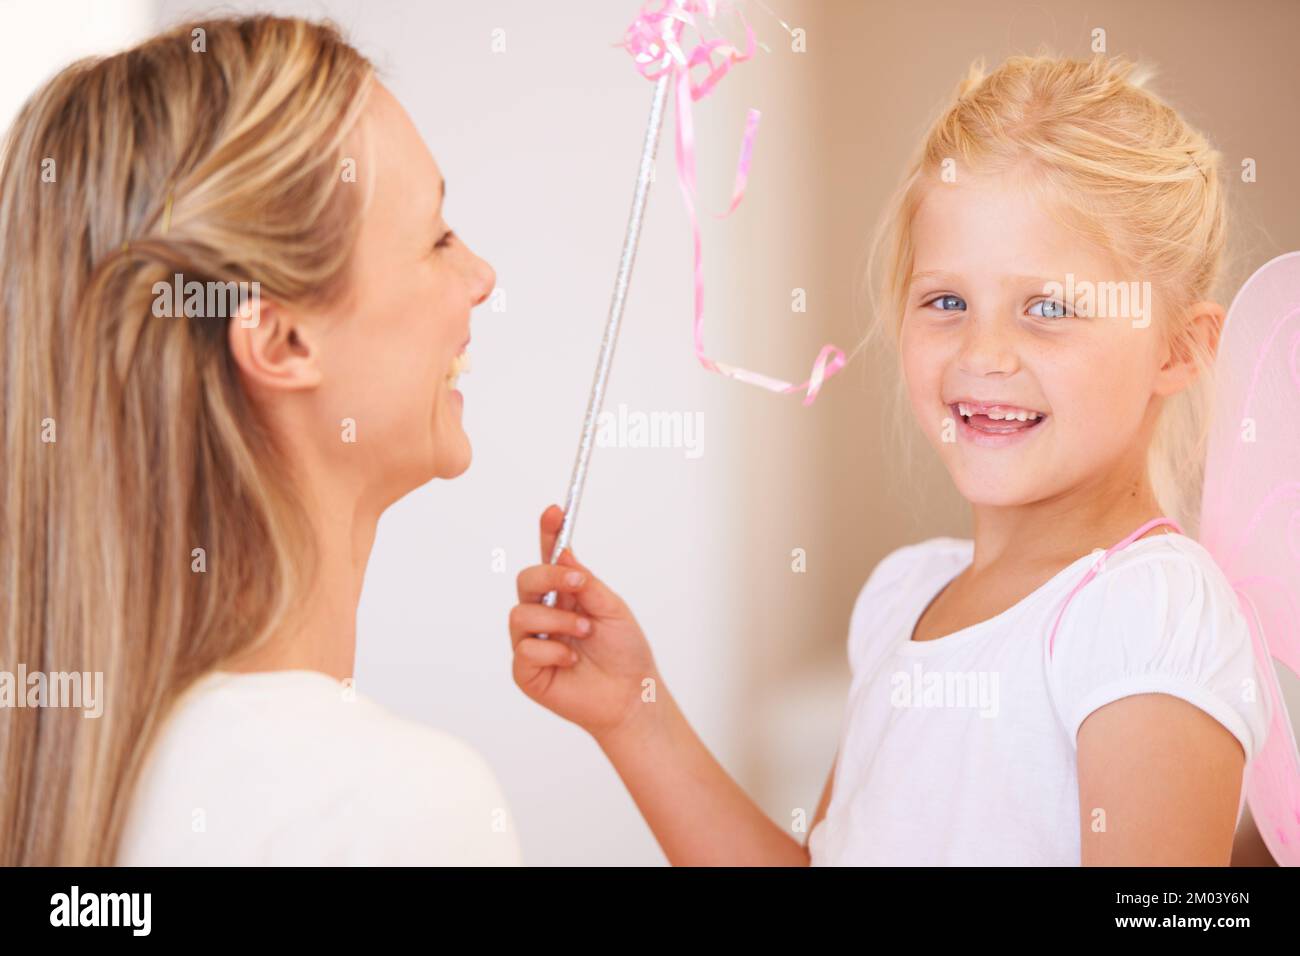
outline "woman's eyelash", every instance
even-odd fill
[[[454,231],[448,230],[434,245],[434,249],[439,249],[444,248],[449,245],[451,241],[455,236]]]

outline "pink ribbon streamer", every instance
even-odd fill
[[[704,285],[701,236],[696,209],[696,170],[692,104],[708,95],[733,66],[753,57],[755,42],[753,31],[745,22],[746,48],[743,52],[723,39],[702,40],[687,54],[680,45],[685,27],[697,27],[697,15],[711,21],[716,15],[716,0],[661,0],[658,7],[650,0],[627,30],[624,44],[642,76],[655,81],[669,73],[676,91],[676,158],[680,184],[691,225],[694,251],[694,346],[696,357],[707,370],[779,393],[805,392],[804,406],[813,404],[823,384],[846,365],[846,354],[834,345],[824,345],[815,361],[808,381],[794,384],[714,360],[705,354],[703,341]],[[719,218],[729,216],[743,199],[751,163],[753,146],[761,114],[752,108],[748,113],[730,206]],[[706,68],[706,75],[698,81],[691,75],[698,67]]]

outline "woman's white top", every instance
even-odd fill
[[[900,548],[880,561],[856,599],[847,645],[852,677],[828,812],[809,837],[813,865],[1079,865],[1081,861],[1076,735],[1086,716],[1108,703],[1133,694],[1162,693],[1184,699],[1217,720],[1241,743],[1247,762],[1262,748],[1271,716],[1245,617],[1225,576],[1201,544],[1181,534],[1158,534],[1135,541],[1106,558],[1102,570],[1066,604],[1049,658],[1048,637],[1068,594],[1104,552],[1084,555],[1004,613],[938,639],[911,642],[913,628],[930,601],[973,560],[973,540],[940,537]]]
[[[256,673],[211,672],[182,694],[155,741],[136,788],[118,859],[119,865],[519,865],[521,856],[513,822],[496,779],[482,758],[466,744],[438,730],[395,715],[328,675],[304,669]]]

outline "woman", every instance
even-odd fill
[[[4,460],[0,472],[0,667],[104,675],[101,718],[58,707],[17,708],[0,714],[0,861],[6,864],[345,863],[518,863],[518,842],[497,783],[481,759],[460,741],[394,716],[352,692],[356,607],[379,515],[428,479],[458,477],[471,461],[455,384],[469,339],[469,313],[491,293],[495,275],[444,224],[442,175],[405,112],[332,27],[291,19],[257,17],[188,23],[114,57],[82,61],[61,72],[29,101],[10,130],[0,171],[0,265]]]

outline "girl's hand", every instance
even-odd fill
[[[517,578],[518,603],[509,614],[509,630],[514,649],[513,674],[516,684],[534,701],[589,731],[597,740],[627,726],[647,706],[642,702],[647,680],[660,684],[650,648],[629,608],[566,549],[557,565],[542,564],[526,568]],[[540,516],[542,562],[548,560],[563,520],[563,510],[553,504]],[[545,593],[557,591],[557,606],[551,609],[540,603]],[[534,636],[539,632],[550,636],[545,641]]]
[[[753,802],[718,763],[691,728],[660,678],[646,639],[625,603],[566,550],[557,565],[543,564],[525,569],[518,577],[519,604],[510,611],[510,633],[514,648],[513,672],[516,684],[532,699],[591,733],[616,769],[673,865],[808,865],[808,851]],[[541,517],[541,550],[543,562],[549,559],[564,513],[553,505]],[[557,607],[553,609],[538,603],[549,590],[557,590]],[[572,584],[565,578],[574,571],[583,579]],[[655,682],[653,695],[646,692],[646,680]],[[548,633],[549,640],[535,638],[536,633]],[[591,623],[584,631],[579,621]]]

